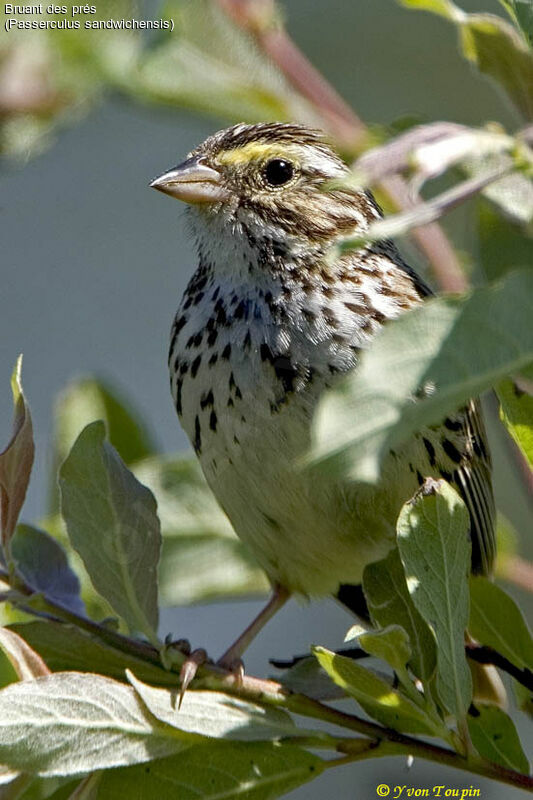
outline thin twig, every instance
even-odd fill
[[[508,175],[513,171],[513,167],[506,164],[483,174],[469,178],[427,201],[420,201],[411,208],[371,223],[366,231],[358,237],[350,236],[340,239],[340,250],[357,249],[362,243],[377,241],[403,235],[409,229],[433,222],[445,212],[454,208],[476,193],[481,189]]]

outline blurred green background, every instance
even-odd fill
[[[53,146],[24,165],[6,161],[1,166],[0,212],[2,253],[0,308],[0,409],[2,442],[9,436],[11,412],[9,377],[18,352],[24,352],[23,382],[33,414],[37,451],[34,473],[23,515],[25,521],[39,520],[45,509],[51,453],[52,406],[58,391],[73,377],[93,373],[106,379],[136,405],[163,453],[187,448],[170,399],[166,363],[168,331],[181,294],[193,270],[196,259],[180,218],[183,209],[147,188],[150,179],[183,158],[187,151],[227,121],[183,111],[136,105],[112,93],[77,124],[61,129]],[[401,9],[391,0],[290,0],[284,5],[288,31],[318,69],[332,82],[365,122],[386,124],[408,113],[427,121],[442,119],[475,125],[496,119],[512,131],[519,122],[498,89],[473,71],[457,54],[455,29],[437,17]],[[482,788],[482,798],[518,798],[526,793],[417,761],[409,771],[400,760],[362,763],[329,773],[289,795],[295,798],[373,798],[377,783]],[[303,607],[291,602],[267,627],[245,657],[249,673],[267,674],[269,657],[283,657],[306,650],[310,642],[338,648],[352,619],[332,601]],[[191,638],[193,646],[206,646],[215,658],[259,609],[261,603],[248,601],[164,611],[161,632]],[[510,470],[502,434],[493,434],[498,505],[518,529],[527,532],[532,513]],[[460,251],[476,256],[476,222],[473,203],[456,210],[444,223]],[[466,11],[502,11],[496,0],[462,0]],[[146,3],[143,17],[155,17],[156,4]],[[523,604],[529,599],[513,591]]]

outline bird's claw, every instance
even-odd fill
[[[206,649],[200,648],[190,652],[183,664],[180,673],[180,691],[178,709],[180,708],[186,691],[197,672],[199,666],[205,663],[208,659]]]
[[[221,658],[217,663],[217,665],[225,669],[234,676],[235,682],[237,688],[242,688],[245,671],[243,660],[239,658],[228,663]]]

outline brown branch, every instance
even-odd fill
[[[294,713],[324,721],[358,733],[372,741],[370,752],[376,755],[415,755],[433,762],[452,766],[462,770],[492,778],[501,782],[533,790],[533,779],[528,776],[474,756],[465,757],[447,748],[428,743],[398,732],[352,714],[348,714],[301,694],[295,694],[280,684],[273,681],[234,674],[213,664],[205,664],[200,667],[195,681],[198,687],[224,691],[246,699],[282,707]],[[36,595],[20,576],[12,575],[0,566],[0,580],[13,585],[12,595],[8,599],[19,607],[24,607],[29,613],[73,624],[123,653],[161,665],[161,654],[149,644],[122,635],[65,608],[42,595]],[[347,755],[346,761],[355,760],[361,757],[362,744],[360,740],[332,737],[330,741],[336,743],[337,751]],[[169,649],[181,664],[187,655]],[[40,610],[31,607],[31,597],[38,598]],[[179,671],[180,663],[171,666]]]
[[[312,104],[324,120],[324,128],[335,140],[340,148],[354,157],[366,139],[368,132],[366,125],[311,63],[290,38],[277,19],[273,0],[214,0],[223,11],[241,28],[253,36],[260,48],[276,65],[298,92]],[[411,235],[430,263],[434,275],[441,289],[451,292],[464,291],[469,285],[455,253],[441,227],[436,222],[411,231]],[[385,179],[379,186],[399,210],[410,208],[416,199],[410,193],[406,183],[399,175]]]

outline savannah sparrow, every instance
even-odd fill
[[[220,660],[225,666],[239,656],[260,628],[292,593],[310,597],[332,594],[358,613],[365,610],[360,588],[364,566],[385,556],[395,542],[395,525],[399,510],[427,476],[442,477],[457,487],[470,511],[474,571],[489,573],[494,553],[494,513],[489,456],[478,402],[473,401],[438,426],[425,429],[403,448],[389,455],[379,486],[344,483],[317,472],[297,469],[294,463],[309,449],[312,414],[320,395],[341,376],[357,368],[360,353],[386,321],[423,300],[431,291],[403,260],[392,242],[384,241],[332,259],[332,249],[339,236],[363,231],[382,214],[370,192],[328,188],[327,183],[347,175],[347,168],[318,132],[295,124],[237,124],[210,137],[177,166],[153,181],[151,186],[190,204],[189,218],[198,254],[198,267],[185,292],[172,327],[169,356],[172,394],[180,420],[197,454],[208,483],[236,531],[262,565],[275,590],[267,607]]]

